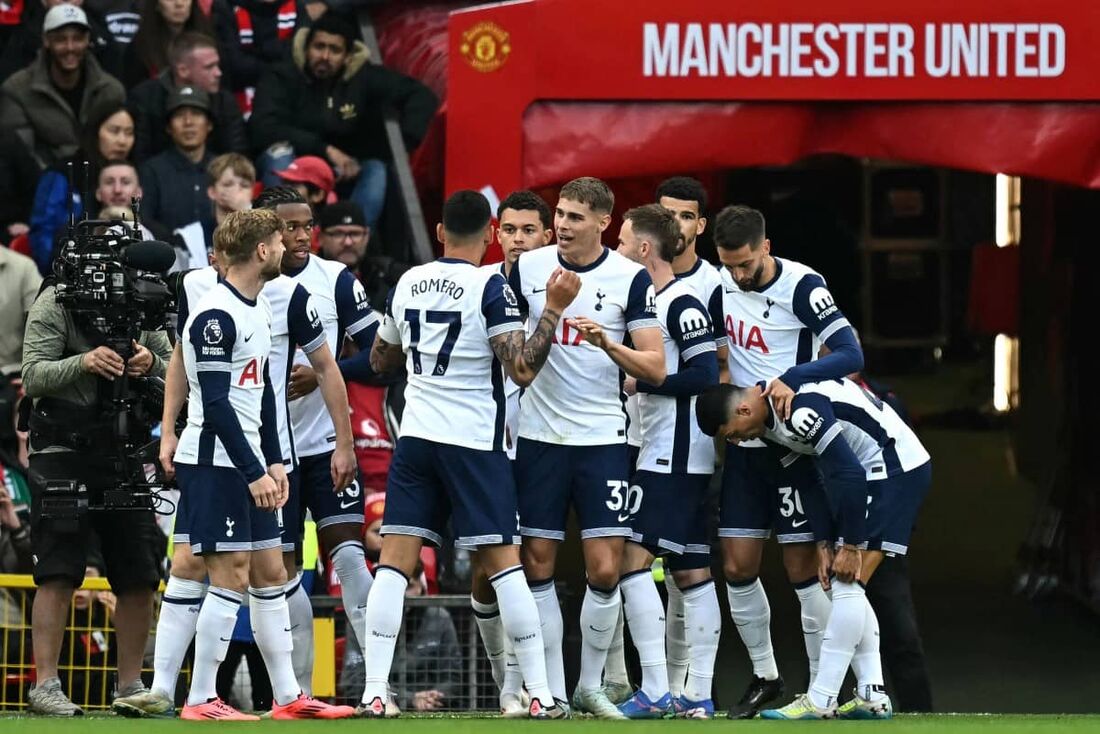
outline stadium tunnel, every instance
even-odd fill
[[[982,0],[884,9],[873,0],[772,5],[705,0],[677,6],[652,0],[613,5],[575,0],[530,0],[476,7],[466,3],[426,3],[379,11],[380,40],[387,63],[423,79],[446,100],[432,131],[413,159],[425,212],[438,211],[444,195],[460,188],[481,189],[492,201],[519,187],[539,190],[552,201],[558,185],[581,174],[605,178],[616,192],[616,213],[651,200],[656,182],[669,175],[692,174],[706,183],[715,206],[743,201],[764,210],[777,254],[804,261],[821,271],[862,333],[871,363],[886,366],[930,420],[921,430],[938,464],[936,485],[915,548],[913,576],[919,598],[943,589],[997,589],[967,609],[977,619],[999,614],[1015,623],[1089,627],[1083,651],[1066,637],[1048,642],[1052,663],[1076,675],[1100,643],[1094,619],[1076,606],[1038,612],[1001,599],[1008,588],[1037,599],[1057,586],[1085,608],[1100,609],[1100,490],[1089,460],[1093,397],[1083,372],[1093,309],[1087,275],[1096,268],[1094,213],[1100,206],[1100,87],[1095,78],[1100,9],[1066,0],[1035,4],[1008,0],[992,9]],[[973,680],[995,666],[938,657],[936,640],[967,639],[979,626],[956,626],[960,605],[920,610],[943,710],[1036,710],[1033,684],[995,676],[983,690]],[[729,694],[745,679],[743,655],[724,643],[722,660],[738,659]],[[777,609],[773,629],[798,622],[794,608]],[[1073,699],[1056,694],[1043,708],[1075,711]],[[713,259],[713,247],[704,235],[699,254]],[[797,657],[798,641],[776,641]],[[951,369],[952,356],[978,368]],[[960,407],[977,391],[983,404]],[[1084,684],[1070,676],[1069,691]]]

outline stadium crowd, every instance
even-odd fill
[[[895,575],[928,484],[929,456],[882,391],[861,377],[863,356],[854,332],[817,272],[773,255],[759,211],[727,206],[713,218],[720,267],[698,258],[694,242],[707,226],[708,194],[696,180],[677,176],[661,184],[651,204],[625,212],[616,250],[609,229],[615,197],[605,183],[586,177],[566,184],[553,208],[532,192],[513,192],[493,212],[481,194],[460,192],[447,201],[437,233],[444,257],[413,268],[372,253],[371,237],[385,205],[390,156],[382,129],[384,111],[395,109],[407,145],[420,142],[439,102],[426,86],[372,61],[355,24],[336,3],[246,0],[57,3],[23,0],[0,10],[0,409],[0,570],[35,573],[34,646],[39,675],[29,709],[46,715],[80,715],[55,673],[62,629],[48,605],[67,605],[88,568],[109,578],[119,597],[76,598],[77,608],[115,615],[140,632],[150,582],[160,583],[165,534],[174,541],[156,630],[153,680],[139,677],[144,638],[120,644],[114,711],[129,716],[174,716],[179,671],[194,640],[192,678],[181,715],[194,719],[251,719],[229,704],[221,667],[227,656],[262,661],[269,693],[254,703],[278,718],[382,717],[443,706],[452,682],[441,678],[427,690],[395,690],[388,684],[395,654],[428,671],[454,648],[454,626],[445,614],[420,614],[410,650],[394,651],[405,596],[438,589],[436,545],[474,558],[468,589],[505,717],[562,718],[577,710],[607,719],[714,716],[713,677],[722,622],[716,589],[725,586],[731,617],[752,662],[753,678],[729,715],[741,718],[887,718],[893,713],[882,670],[883,653],[920,687],[923,661],[905,574]],[[145,536],[156,569],[119,571],[120,542],[105,524],[79,528],[81,545],[98,527],[103,556],[91,566],[56,548],[64,532],[38,518],[30,475],[65,443],[48,430],[15,431],[18,393],[47,402],[61,378],[43,366],[62,361],[32,325],[61,317],[47,275],[71,213],[130,220],[132,199],[139,198],[141,233],[173,246],[179,311],[173,340],[144,335],[128,362],[104,345],[78,352],[80,378],[157,375],[166,381],[160,462],[182,489],[174,527]],[[349,625],[343,684],[363,690],[360,707],[334,706],[311,697],[312,613],[300,559],[306,514],[315,522],[329,591],[341,598]],[[769,603],[759,578],[762,546],[774,532],[801,607],[810,687],[788,705],[772,647]],[[579,520],[588,583],[581,609],[581,671],[571,699],[566,691],[555,567],[570,508]],[[631,686],[622,649],[625,624],[641,660],[640,686]],[[219,635],[237,625],[247,598],[246,647]],[[665,601],[650,578],[655,557],[667,558]],[[478,267],[493,236],[502,244],[505,262]],[[839,690],[850,667],[858,680],[854,696],[842,703]],[[88,201],[69,183],[88,163]],[[880,652],[878,611],[893,640]],[[931,707],[918,693],[905,708]],[[175,431],[186,401],[186,429]]]

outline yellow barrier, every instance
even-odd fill
[[[115,634],[111,619],[114,599],[106,578],[88,577],[74,598],[66,624],[58,669],[63,688],[78,705],[91,710],[108,708],[114,688],[117,668]],[[28,693],[35,679],[31,635],[31,609],[35,585],[30,575],[0,574],[0,710],[18,710],[26,707]],[[334,697],[336,689],[334,652],[335,624],[330,612],[314,619],[314,650],[313,693],[320,697]],[[189,684],[191,670],[185,665],[182,674]],[[146,667],[143,671],[148,681],[153,671]]]

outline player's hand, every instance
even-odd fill
[[[606,334],[600,325],[586,317],[580,316],[572,318],[566,320],[571,326],[579,331],[587,342],[596,347],[605,350],[607,349],[608,341]]]
[[[326,155],[331,163],[338,180],[343,181],[349,180],[357,178],[360,172],[360,164],[358,160],[332,145],[329,145],[326,150]]]
[[[330,463],[330,473],[333,485],[333,491],[338,494],[353,483],[357,474],[357,458],[353,448],[349,446],[345,448],[336,448],[333,452]]]
[[[833,563],[833,571],[838,579],[847,583],[857,582],[861,580],[862,553],[859,549],[849,545],[843,545],[836,553]]]
[[[108,614],[113,615],[117,606],[117,598],[111,591],[100,591],[95,593],[95,600],[107,608]]]
[[[105,346],[101,346],[82,355],[81,365],[84,371],[112,380],[122,375],[125,368],[125,362],[115,351]]]
[[[628,397],[637,394],[637,379],[630,376],[625,376],[623,383],[623,391]]]
[[[789,420],[791,412],[791,402],[795,395],[794,391],[778,378],[772,380],[762,394],[764,398],[771,397],[772,403],[777,415],[783,420]]]
[[[833,564],[833,553],[828,542],[824,542],[817,543],[818,567],[818,575],[819,581],[823,590],[829,591],[831,587],[830,574]]]
[[[162,432],[158,457],[167,480],[171,480],[175,477],[174,462],[174,455],[177,449],[179,440],[173,429],[162,426]]]
[[[413,694],[413,708],[418,711],[427,711],[439,709],[443,704],[445,697],[443,692],[436,690],[428,690],[426,691],[419,691]]]
[[[127,375],[135,377],[146,375],[152,367],[154,362],[153,354],[144,346],[134,341],[132,343],[134,353],[126,363],[126,371]]]
[[[269,465],[267,469],[268,476],[272,478],[276,484],[278,491],[275,508],[281,508],[286,504],[289,494],[289,481],[285,467],[281,462]]]
[[[560,313],[571,304],[578,294],[581,286],[580,278],[575,272],[558,267],[551,274],[546,284],[546,306]]]
[[[254,502],[258,508],[266,510],[276,510],[279,491],[276,481],[267,473],[249,484],[249,490]]]
[[[318,388],[318,383],[315,371],[310,366],[298,364],[292,366],[289,382],[288,395],[289,400],[295,400],[305,396]]]

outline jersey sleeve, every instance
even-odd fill
[[[306,353],[311,353],[325,344],[326,340],[320,317],[309,293],[301,284],[297,284],[290,298],[288,309],[288,331],[292,342],[302,349]]]
[[[522,277],[520,273],[520,267],[523,256],[521,255],[513,265],[508,277],[508,284],[512,291],[517,303],[517,307],[520,313],[520,318],[525,321],[529,313],[529,306],[523,293],[522,284]]]
[[[668,375],[663,383],[658,386],[638,380],[637,392],[671,396],[686,396],[697,395],[710,386],[718,382],[718,367],[715,343],[709,317],[703,305],[693,296],[683,295],[674,300],[668,307],[666,329],[679,348],[681,364],[676,372]]]
[[[860,462],[843,436],[841,426],[837,421],[830,401],[822,395],[797,394],[791,404],[791,416],[786,425],[813,447],[829,496],[834,498],[838,509],[836,534],[848,544],[858,545],[866,541],[866,516],[867,498],[866,475]]]
[[[493,274],[485,284],[482,302],[482,312],[486,322],[487,334],[490,339],[504,333],[525,329],[524,323],[521,319],[518,299],[513,289],[500,274]]]
[[[728,337],[725,330],[725,320],[723,294],[723,290],[720,282],[718,282],[713,289],[710,296],[708,304],[708,310],[711,321],[715,346],[720,349],[728,346]]]
[[[381,339],[390,344],[397,345],[401,345],[401,336],[393,312],[393,302],[395,295],[396,285],[389,292],[387,296],[382,320],[377,333]]]
[[[637,272],[630,284],[625,312],[626,331],[633,331],[645,328],[659,328],[660,324],[657,318],[655,290],[651,278],[646,270],[642,269]]]
[[[340,333],[346,334],[354,339],[357,334],[378,322],[378,315],[373,311],[365,290],[362,285],[346,267],[338,276],[334,295],[336,304]]]
[[[808,382],[838,379],[863,369],[863,354],[850,323],[839,309],[821,276],[813,273],[804,276],[795,287],[792,307],[796,317],[831,349],[829,354],[819,359],[794,366],[781,376],[782,381],[795,391]]]
[[[224,447],[230,460],[250,483],[264,475],[265,471],[249,445],[229,397],[232,368],[232,358],[237,332],[233,318],[225,310],[211,309],[197,314],[187,335],[195,354],[196,368],[202,399],[204,418]]]

